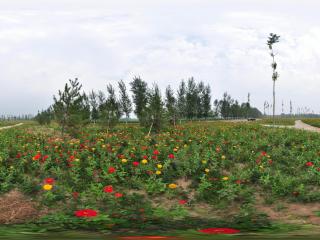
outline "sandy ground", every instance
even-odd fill
[[[291,128],[303,130],[309,131],[316,132],[320,133],[320,128],[314,127],[305,123],[304,124],[301,120],[297,120],[296,119],[295,124],[294,126],[275,125],[276,126],[270,125],[262,125],[265,126],[270,127],[287,128]]]
[[[0,126],[0,130],[11,128],[23,125],[23,123],[19,123],[19,124],[9,126],[1,127]]]
[[[301,120],[297,120],[296,119],[294,128],[298,129],[302,129],[304,130],[316,132],[320,133],[320,128],[314,127],[305,123],[304,124]]]

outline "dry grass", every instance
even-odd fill
[[[0,197],[0,224],[10,224],[23,223],[27,221],[35,219],[46,213],[38,210],[33,202],[20,192],[16,190],[13,190],[8,193]]]

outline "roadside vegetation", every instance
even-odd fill
[[[306,119],[302,119],[303,122],[312,126],[320,128],[320,119],[318,118],[308,118]]]

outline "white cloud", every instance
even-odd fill
[[[265,100],[271,100],[271,75],[270,58],[266,44],[267,37],[270,32],[275,32],[281,35],[281,42],[275,46],[279,65],[280,78],[277,84],[278,103],[283,100],[287,103],[291,100],[298,106],[307,106],[319,112],[317,89],[320,87],[319,79],[320,75],[319,64],[320,52],[318,45],[320,39],[319,18],[315,8],[320,5],[314,0],[303,4],[296,1],[282,1],[275,6],[276,1],[259,1],[260,5],[251,0],[237,1],[179,1],[147,1],[138,1],[137,5],[129,1],[89,1],[77,1],[78,5],[72,5],[73,0],[59,1],[42,1],[30,0],[27,5],[24,1],[13,0],[8,3],[0,2],[0,60],[1,69],[0,82],[0,113],[34,113],[52,103],[52,96],[70,78],[79,77],[86,89],[104,89],[108,81],[115,82],[120,79],[129,82],[134,75],[140,75],[149,83],[157,82],[163,90],[169,84],[176,88],[182,78],[186,79],[191,76],[210,84],[213,90],[214,98],[220,97],[225,90],[238,99],[244,102],[249,91],[252,96],[252,102],[261,109]]]

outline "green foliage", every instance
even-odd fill
[[[48,125],[50,124],[52,119],[53,119],[53,114],[51,108],[47,108],[49,109],[39,112],[38,113],[35,118],[36,121],[41,125]]]
[[[131,90],[133,94],[133,101],[135,105],[135,109],[134,112],[137,116],[140,122],[142,121],[143,123],[144,113],[145,113],[148,101],[148,92],[147,83],[143,81],[140,77],[135,77],[131,83],[130,82],[131,88]]]
[[[118,82],[118,84],[120,92],[120,102],[121,112],[123,112],[128,120],[129,116],[130,118],[130,114],[132,111],[132,106],[131,101],[127,92],[125,83],[122,80]]]
[[[79,227],[89,228],[94,225],[98,227],[108,221],[105,216],[122,226],[129,226],[134,219],[136,226],[143,228],[158,221],[165,213],[164,209],[170,209],[170,216],[174,219],[186,218],[199,203],[203,202],[207,203],[208,211],[219,207],[224,209],[233,204],[253,204],[255,200],[255,193],[259,193],[268,203],[277,203],[278,200],[304,203],[319,201],[320,197],[318,189],[320,184],[320,160],[319,155],[320,139],[319,134],[280,128],[268,128],[255,124],[236,124],[221,122],[195,122],[184,124],[146,137],[143,129],[136,125],[126,127],[116,126],[110,135],[96,128],[81,129],[81,133],[77,139],[66,137],[65,141],[55,138],[53,132],[46,128],[43,134],[39,125],[25,128],[0,131],[0,192],[4,193],[17,188],[52,210],[62,212],[53,222],[62,222],[62,226],[76,227],[77,221],[81,221]],[[269,224],[265,216],[255,213],[255,209],[245,205],[234,221],[245,229],[250,228],[256,229]],[[74,210],[89,208],[97,210],[103,217],[96,223],[74,217]],[[47,190],[43,187],[48,178],[53,178],[52,189]],[[104,191],[106,186],[112,186],[112,192]],[[186,204],[180,204],[179,200],[187,200]]]
[[[82,86],[79,82],[77,78],[74,80],[69,80],[69,85],[67,82],[63,91],[59,90],[58,94],[58,98],[54,95],[54,101],[53,110],[55,118],[60,125],[61,129],[62,135],[66,132],[74,136],[78,135],[80,127],[85,125],[89,122],[90,108],[88,107],[87,98],[85,94],[81,94],[81,90]]]
[[[173,91],[169,85],[166,89],[165,94],[166,98],[165,101],[165,105],[168,116],[169,121],[171,125],[175,125],[177,120],[177,115],[178,115],[176,99],[175,99]]]
[[[115,91],[111,84],[107,84],[107,89],[108,95],[106,101],[102,103],[99,107],[99,111],[100,121],[103,126],[109,131],[109,129],[113,128],[118,122],[120,118],[121,114],[120,104],[116,98]]]

